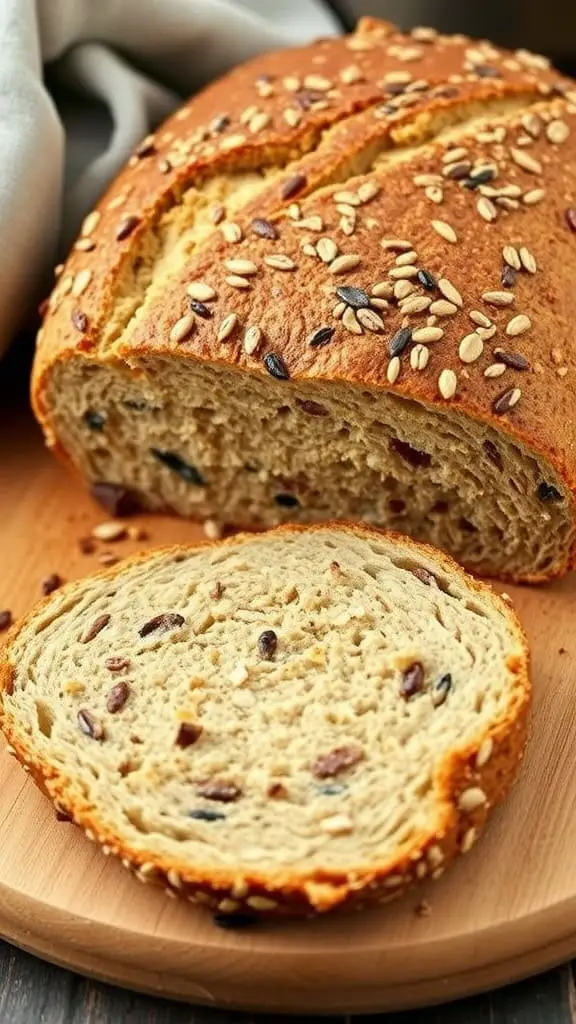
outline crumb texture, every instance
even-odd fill
[[[270,887],[314,878],[317,871],[359,877],[410,852],[415,864],[434,835],[446,835],[457,813],[472,814],[500,798],[516,764],[501,768],[494,792],[471,770],[452,792],[447,790],[460,757],[486,770],[496,744],[515,729],[528,697],[523,644],[515,620],[504,604],[435,553],[380,534],[333,526],[307,531],[283,531],[197,549],[157,552],[111,573],[65,587],[26,621],[9,649],[14,678],[3,698],[4,727],[19,748],[24,743],[30,765],[40,766],[52,795],[104,841],[139,862],[170,864],[185,876],[226,871],[243,878],[257,871]]]

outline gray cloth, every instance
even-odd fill
[[[231,66],[265,50],[301,42],[337,31],[337,26],[320,0],[245,0],[241,5],[229,0],[0,0],[0,153],[0,233],[4,254],[0,286],[0,353],[23,319],[55,258],[58,243],[67,245],[82,219],[137,143],[179,102],[179,94],[187,94]],[[43,68],[50,63],[49,80],[56,102],[43,84]]]

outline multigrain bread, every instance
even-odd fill
[[[420,878],[437,878],[456,853],[469,851],[489,812],[508,790],[523,752],[530,692],[525,638],[507,602],[467,576],[448,556],[399,536],[347,524],[313,527],[285,526],[261,536],[246,535],[198,548],[173,548],[140,555],[109,571],[61,588],[12,631],[0,670],[2,727],[13,750],[63,813],[70,816],[108,854],[118,855],[138,878],[226,914],[246,911],[309,913],[386,901]]]
[[[142,144],[96,210],[89,215],[48,304],[34,368],[33,402],[50,447],[78,469],[112,512],[140,505],[247,527],[266,527],[284,520],[317,521],[350,516],[393,527],[438,544],[480,573],[536,582],[563,573],[573,564],[575,548],[576,419],[573,415],[576,221],[576,87],[536,55],[418,28],[406,37],[386,23],[364,18],[354,35],[259,58],[202,92]]]

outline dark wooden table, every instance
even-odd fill
[[[191,1007],[135,994],[91,981],[43,962],[4,943],[0,943],[0,1024],[264,1024],[267,1020],[279,1024],[301,1024],[315,1020],[329,1024],[350,1024],[351,1018],[343,1015],[323,1018],[261,1015]],[[486,995],[435,1008],[402,1013],[375,1015],[353,1019],[368,1024],[576,1024],[576,990],[571,967],[567,965],[549,973]]]

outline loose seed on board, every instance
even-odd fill
[[[118,541],[125,538],[126,534],[126,527],[122,522],[116,521],[108,521],[97,524],[92,530],[91,534],[93,538],[107,542],[111,542]]]
[[[477,333],[473,332],[462,339],[459,346],[459,357],[461,361],[467,364],[475,362],[482,354],[484,346],[483,341]]]
[[[186,314],[176,321],[169,333],[169,340],[173,343],[179,344],[191,334],[195,326],[195,321],[192,314]]]
[[[289,379],[290,375],[287,365],[281,356],[274,352],[268,352],[264,358],[263,363],[269,374],[279,380],[285,380]]]
[[[452,244],[457,243],[458,239],[456,232],[452,226],[446,222],[441,220],[432,220],[431,225],[436,233],[445,240]]]
[[[438,389],[442,398],[449,400],[455,395],[457,387],[457,378],[455,373],[450,369],[445,369],[441,371],[438,380]]]
[[[512,318],[506,326],[506,334],[512,337],[517,336],[529,330],[532,325],[530,318],[523,313]]]
[[[346,254],[344,255],[338,256],[330,263],[329,268],[330,273],[336,275],[349,272],[359,266],[361,259],[360,255],[350,254]]]
[[[187,285],[186,292],[191,299],[203,302],[211,301],[216,298],[216,291],[209,285],[201,281],[193,281]]]
[[[463,306],[463,300],[461,295],[452,283],[447,278],[441,278],[438,282],[438,287],[445,299],[459,307]]]
[[[363,333],[362,328],[356,316],[356,312],[352,307],[347,306],[342,317],[342,325],[351,333],[359,335]]]
[[[323,326],[314,330],[308,338],[308,345],[313,348],[322,347],[330,342],[335,332],[335,328],[330,326]]]
[[[257,351],[262,339],[262,332],[260,327],[256,325],[247,328],[244,337],[243,347],[246,354],[251,355]]]
[[[519,402],[522,393],[519,388],[510,388],[499,395],[493,402],[492,407],[495,414],[504,414],[510,410]]]
[[[223,341],[230,337],[237,327],[239,322],[239,318],[235,313],[231,313],[223,319],[218,330],[217,337],[217,341]]]

